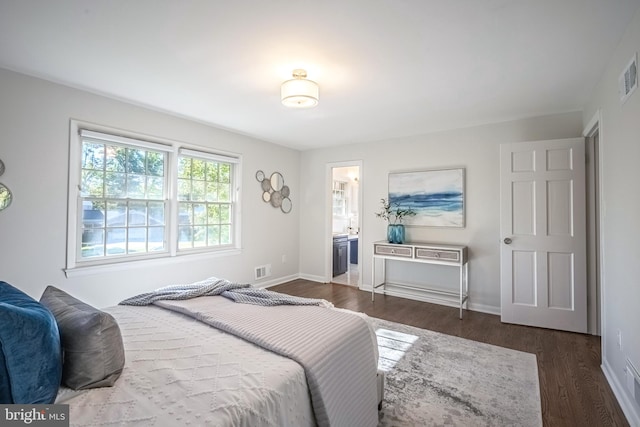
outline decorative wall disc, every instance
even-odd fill
[[[283,199],[281,205],[281,209],[283,213],[288,213],[290,212],[292,208],[292,204],[291,200],[288,197]]]
[[[290,188],[285,184],[283,175],[279,172],[274,172],[267,178],[266,174],[261,170],[257,170],[255,176],[260,183],[262,191],[262,198],[265,203],[270,203],[275,208],[280,208],[283,213],[287,213],[291,212],[292,206],[292,202],[290,198]]]
[[[278,191],[276,191],[271,194],[271,205],[276,208],[281,206],[283,197],[282,198],[282,194]]]
[[[7,187],[3,184],[0,183],[0,211],[1,211],[7,208],[11,204],[12,200],[12,194],[8,187]]]

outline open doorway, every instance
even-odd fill
[[[361,230],[360,225],[360,188],[361,170],[359,161],[352,164],[340,164],[331,168],[331,199],[332,203],[331,216],[331,251],[330,256],[332,268],[331,282],[359,287],[361,282],[360,273],[361,260],[360,255]]]

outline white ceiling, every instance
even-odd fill
[[[303,150],[317,147],[387,139],[538,115],[581,110],[637,8],[640,0],[321,0],[216,0],[0,0],[0,67],[6,68],[197,120],[271,142]],[[320,86],[320,104],[313,109],[295,110],[282,107],[279,98],[280,85],[295,68],[304,68]]]

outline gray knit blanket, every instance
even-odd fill
[[[137,295],[121,301],[119,305],[145,306],[161,300],[185,300],[203,296],[213,296],[220,295],[239,303],[267,306],[286,305],[311,305],[325,307],[334,306],[326,300],[318,299],[302,298],[262,289],[253,288],[248,284],[233,283],[225,279],[211,277],[207,279],[189,284],[170,285],[153,291]]]

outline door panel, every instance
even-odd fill
[[[513,304],[535,306],[536,304],[536,292],[534,279],[536,270],[535,265],[535,252],[513,251],[513,270],[514,274],[512,280]]]
[[[562,181],[550,181],[547,183],[548,205],[547,222],[549,235],[564,236],[573,236],[573,214],[571,210],[572,204],[572,190],[573,184],[571,180],[564,180]]]
[[[550,253],[548,255],[549,285],[549,300],[548,304],[549,308],[572,310],[574,309],[572,290],[574,288],[573,279],[573,255],[568,253]]]
[[[511,234],[518,235],[535,235],[535,182],[512,182],[513,217]]]
[[[583,139],[558,140],[505,144],[501,145],[501,309],[503,322],[582,332],[587,331],[586,300],[586,227],[585,200],[585,144]]]

